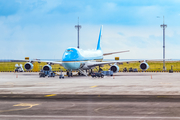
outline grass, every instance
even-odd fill
[[[18,65],[22,64],[24,66],[26,62],[0,62],[0,71],[4,71],[5,72],[10,71],[14,71],[16,67],[15,68],[15,64],[19,64]],[[32,70],[33,72],[37,72],[41,70],[44,65],[48,65],[45,63],[38,63],[36,62],[32,64],[34,65],[34,66]],[[52,65],[52,70],[55,71],[59,71],[61,69],[64,71],[66,71],[65,68],[59,65]]]
[[[8,72],[9,71],[14,71],[15,67],[15,64],[22,64],[24,67],[25,62],[0,62],[0,71]],[[163,69],[163,62],[161,61],[151,61],[147,62],[149,65],[149,69],[145,71],[162,71]],[[126,67],[127,69],[132,68],[137,68],[139,72],[140,71],[143,71],[139,68],[140,64],[139,62],[133,62],[131,63],[125,63],[118,65],[120,69],[118,70],[122,71]],[[171,69],[171,66],[173,66],[173,70],[176,71],[180,71],[180,61],[166,61],[166,65],[165,63],[166,69],[167,71]],[[47,64],[45,63],[34,63],[34,68],[32,70],[33,72],[37,72],[40,71],[43,66]],[[59,71],[60,69],[64,71],[65,71],[67,70],[63,67],[59,65],[55,64],[56,65],[52,65],[52,70],[55,71]],[[107,70],[111,67],[108,65],[104,65],[104,67],[102,67],[103,70]],[[95,68],[94,71],[97,71],[98,68],[98,66],[96,70]]]

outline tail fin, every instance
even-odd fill
[[[100,33],[99,32],[99,37],[97,46],[97,50],[101,50],[101,46],[100,43],[102,35],[102,32],[103,26],[101,26]]]

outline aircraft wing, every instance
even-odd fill
[[[31,63],[36,62],[40,63],[43,62],[49,64],[57,64],[62,65],[62,62],[54,61],[43,61],[36,59],[38,60],[12,60],[9,62],[33,62]]]
[[[120,53],[129,52],[129,50],[125,50],[127,51],[121,51],[108,53],[104,53],[103,56],[115,54]]]
[[[86,65],[89,67],[102,66],[106,64],[110,64],[108,65],[113,64],[117,64],[118,65],[119,64],[133,62],[142,62],[145,60],[137,60],[135,61],[115,61],[101,62],[90,62]]]
[[[90,62],[86,65],[89,67],[102,66],[106,64],[110,64],[108,65],[113,64],[118,64],[116,65],[120,64],[133,62],[137,62],[142,63],[140,62],[154,61],[163,61],[163,59],[152,59],[150,60],[136,60],[122,61],[114,61],[100,62]],[[164,59],[167,60],[172,60],[170,59]]]

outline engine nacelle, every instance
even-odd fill
[[[115,73],[119,71],[119,67],[116,65],[112,65],[110,68],[111,72],[112,70],[114,74]]]
[[[144,71],[148,69],[149,67],[149,66],[146,62],[142,62],[140,65],[140,69],[142,69]]]
[[[33,68],[33,64],[29,62],[30,63],[26,63],[24,66],[24,68],[28,71],[32,70]]]
[[[43,70],[46,71],[52,71],[52,67],[49,65],[45,65],[44,67],[43,65]]]

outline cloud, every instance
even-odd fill
[[[180,52],[178,47],[180,43],[179,41],[180,37],[179,22],[179,2],[175,0],[170,1],[158,0],[151,0],[153,1],[145,0],[136,1],[130,0],[110,0],[97,0],[96,2],[92,1],[76,0],[36,0],[27,1],[21,0],[13,0],[10,2],[4,1],[0,1],[0,34],[0,41],[2,45],[0,49],[0,57],[22,59],[26,56],[33,58],[61,58],[62,55],[65,49],[70,46],[75,47],[77,46],[77,31],[74,27],[77,23],[77,18],[80,17],[80,23],[83,27],[80,31],[80,48],[85,49],[95,49],[97,44],[98,37],[100,26],[104,25],[102,44],[103,51],[107,52],[123,50],[132,50],[128,53],[118,54],[122,58],[161,58],[162,54],[162,28],[160,28],[160,24],[162,24],[162,16],[165,15],[165,22],[168,26],[166,30],[167,57],[175,58],[179,58],[176,54]],[[108,58],[112,58],[114,56],[108,56]],[[160,16],[159,20],[156,16]]]
[[[132,58],[139,59],[161,59],[162,57],[162,30],[161,28],[157,29],[154,27],[153,29],[153,27],[146,29],[146,27],[133,27],[113,26],[108,26],[108,31],[104,32],[106,31],[102,32],[106,35],[103,36],[103,44],[104,52],[116,51],[123,50],[130,50],[130,52],[121,54],[113,55],[115,58],[115,56],[119,56],[122,58],[127,59],[125,58],[132,59]],[[180,30],[173,30],[172,33],[167,32],[166,37],[166,48],[167,52],[166,53],[166,57],[171,58],[178,58],[180,57],[175,55],[180,52],[180,51],[178,48],[179,44],[180,41],[177,42],[178,39],[180,39],[180,36],[176,34],[173,33],[175,33],[174,31],[180,31]],[[123,31],[124,36],[118,35],[119,31]],[[108,56],[108,58],[109,58],[113,56]],[[172,48],[172,52],[171,50]]]

